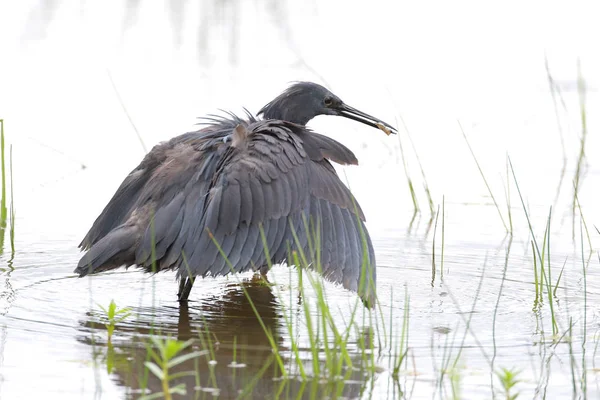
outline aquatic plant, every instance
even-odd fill
[[[501,368],[500,370],[496,371],[496,375],[501,384],[503,390],[504,398],[507,400],[515,400],[520,394],[514,392],[514,388],[517,384],[521,382],[518,378],[520,371],[513,369]]]
[[[107,331],[108,343],[111,343],[112,337],[115,327],[115,325],[125,320],[131,313],[131,308],[126,307],[124,308],[118,309],[116,303],[112,299],[107,308],[103,307],[102,305],[98,305],[104,313],[107,320],[105,324]]]
[[[159,392],[143,396],[139,400],[150,400],[160,398],[163,396],[165,400],[171,400],[173,394],[186,395],[186,390],[185,385],[181,384],[174,386],[170,386],[173,380],[185,376],[194,376],[194,371],[173,373],[172,374],[171,369],[187,361],[207,353],[207,351],[193,351],[185,354],[177,355],[193,344],[193,340],[189,340],[184,342],[169,338],[163,339],[156,336],[150,336],[151,344],[148,345],[148,352],[153,361],[145,361],[145,367],[161,381],[163,392]]]

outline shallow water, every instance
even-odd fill
[[[177,50],[160,33],[171,32],[167,22],[163,28],[147,25],[162,18],[161,10],[145,9],[138,25],[125,33],[121,42],[98,25],[98,10],[86,8],[82,16],[68,4],[59,7],[45,37],[31,39],[25,17],[13,19],[0,37],[9,57],[0,61],[0,118],[4,118],[7,143],[13,150],[15,225],[14,253],[6,236],[0,263],[0,398],[139,398],[149,336],[195,339],[194,350],[207,348],[198,337],[213,339],[214,365],[204,356],[178,366],[178,371],[196,371],[196,375],[182,378],[190,398],[234,398],[251,386],[253,397],[314,398],[337,395],[352,398],[504,398],[497,372],[504,368],[519,371],[513,392],[523,398],[599,397],[600,389],[597,349],[600,330],[599,212],[600,195],[595,186],[600,177],[597,112],[598,58],[585,38],[594,37],[595,24],[579,20],[593,13],[552,8],[532,34],[526,18],[513,21],[511,14],[482,12],[480,20],[471,20],[461,9],[445,10],[448,18],[433,17],[426,9],[387,9],[377,3],[369,10],[349,7],[350,19],[335,19],[335,2],[306,11],[287,5],[296,53],[285,39],[277,39],[272,48],[281,50],[280,58],[259,60],[244,48],[245,41],[279,29],[268,9],[259,7],[239,11],[265,24],[241,23],[242,38],[235,61],[212,43],[200,63],[189,39]],[[349,104],[390,122],[404,119],[425,172],[438,218],[429,212],[420,169],[406,130],[400,136],[421,211],[414,216],[398,139],[350,122],[320,116],[310,126],[343,142],[357,154],[362,166],[337,169],[362,204],[377,254],[379,308],[373,315],[384,321],[376,327],[361,308],[348,343],[353,365],[362,366],[361,345],[375,328],[374,376],[359,368],[347,372],[344,385],[300,381],[291,343],[299,340],[304,368],[313,369],[306,322],[300,305],[309,302],[313,317],[318,316],[313,296],[299,299],[297,274],[280,265],[268,274],[273,287],[253,282],[250,275],[197,280],[188,308],[178,306],[174,274],[146,275],[132,268],[78,280],[72,272],[80,256],[77,245],[123,178],[145,154],[108,78],[107,68],[146,146],[188,130],[196,117],[221,109],[256,110],[294,79],[318,80],[316,69]],[[536,303],[531,236],[524,209],[528,212],[536,241],[541,246],[551,205],[550,246],[552,285],[560,278],[553,304],[558,334],[553,336],[548,296]],[[573,189],[581,128],[576,62],[579,55],[585,76],[588,139],[583,180],[578,196],[583,214],[572,215]],[[329,23],[358,45],[372,41],[374,54],[395,49],[387,63],[358,59],[346,42],[334,50],[320,43],[307,24],[325,32]],[[327,303],[340,330],[348,321],[357,296],[326,283]],[[281,381],[267,337],[243,291],[247,292],[278,345],[293,378]],[[119,307],[131,307],[132,315],[117,325],[109,346],[102,310],[113,299]],[[407,361],[397,378],[391,377],[395,351],[407,306],[409,312]],[[544,50],[563,90],[558,116],[565,140],[563,148],[544,66]],[[463,137],[457,119],[464,129],[495,197],[491,198]],[[516,23],[513,30],[497,38],[498,20]],[[417,21],[427,21],[446,37],[430,36]],[[351,23],[367,23],[372,29],[361,37]],[[161,391],[159,380],[149,377],[146,385],[152,392]],[[87,23],[93,25],[75,38],[70,29]],[[284,316],[293,315],[294,336],[289,334]],[[524,205],[506,158],[510,156]],[[14,15],[34,16],[25,5]],[[504,224],[509,225],[509,208],[514,234],[508,236]],[[533,19],[541,10],[519,10]],[[559,188],[565,151],[564,180]]]

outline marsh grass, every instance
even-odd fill
[[[2,230],[6,227],[6,223],[8,214],[6,201],[6,171],[5,164],[6,166],[5,153],[5,147],[4,124],[4,120],[0,119],[0,145],[1,167],[2,189],[0,203],[0,222]]]
[[[588,263],[593,253],[593,248],[589,231],[583,212],[581,205],[579,201],[579,197],[575,191],[574,197],[576,198],[574,198],[577,208],[579,212],[580,220],[580,224],[582,224],[586,237],[589,250]],[[582,245],[583,247],[583,242]]]
[[[431,286],[433,287],[435,283],[436,273],[437,268],[436,267],[436,238],[438,222],[439,212],[439,208],[438,206],[438,211],[436,212],[434,228],[432,243],[432,256],[431,277]]]
[[[575,237],[575,215],[577,207],[577,195],[579,192],[585,172],[586,160],[586,151],[585,149],[588,135],[586,101],[586,84],[582,74],[580,61],[578,59],[577,66],[577,89],[579,100],[580,112],[581,128],[580,145],[576,165],[575,175],[573,180],[574,184],[572,205],[573,225],[572,223],[573,231],[572,229],[573,240]]]
[[[420,209],[418,201],[414,187],[413,181],[411,177],[406,159],[402,142],[401,136],[402,135],[398,134],[398,140],[400,153],[403,165],[409,191],[413,205],[413,220],[418,213],[419,213]],[[404,125],[407,132],[406,125]]]
[[[550,378],[549,364],[559,344],[564,343],[568,346],[569,358],[569,367],[571,374],[571,384],[574,397],[587,398],[587,339],[587,329],[588,325],[587,312],[588,308],[587,273],[593,250],[591,240],[583,212],[579,203],[576,186],[574,181],[574,198],[573,203],[579,212],[579,252],[581,263],[581,279],[583,302],[583,309],[581,313],[581,318],[576,323],[569,314],[569,305],[567,293],[568,284],[564,286],[566,300],[565,305],[567,328],[560,335],[560,320],[554,304],[558,304],[557,291],[562,280],[566,265],[568,259],[564,260],[561,270],[555,283],[552,278],[551,251],[551,233],[552,209],[550,206],[542,240],[539,245],[534,233],[529,213],[525,204],[512,163],[510,165],[514,180],[523,208],[531,236],[531,246],[534,270],[534,283],[535,287],[534,312],[539,319],[542,328],[540,333],[545,355],[544,334],[541,310],[546,299],[551,320],[552,330],[552,342],[549,348],[551,352],[546,362],[546,366],[542,365],[542,370],[546,369],[544,392]],[[579,366],[575,355],[574,342],[580,341],[581,349],[580,353],[581,358]],[[574,329],[578,324],[581,329],[581,335],[575,337]],[[587,252],[585,244],[590,247]],[[504,376],[508,376],[504,370]]]
[[[409,130],[402,116],[399,117],[401,121],[411,145],[412,149],[417,161],[423,182],[423,188],[427,197],[429,210],[432,218],[435,211],[434,204],[427,178],[421,161],[417,150]],[[402,153],[402,158],[405,165],[405,171],[407,171],[404,157],[403,150]],[[414,191],[410,191],[412,196],[414,201]],[[409,184],[409,188],[413,188],[411,184]],[[401,142],[400,146],[402,151],[402,148]]]
[[[457,121],[461,132],[466,143],[473,158],[475,162],[479,172],[483,180],[489,194],[492,200],[500,218],[505,229],[507,233],[512,234],[512,225],[510,230],[509,227],[506,223],[499,205],[492,191],[487,179],[471,146],[467,136],[464,130],[460,121]]]
[[[438,393],[443,399],[446,392],[446,388],[445,381],[449,381],[451,398],[456,399],[462,398],[461,393],[462,372],[461,360],[462,352],[465,347],[466,338],[470,334],[475,343],[490,366],[493,365],[487,354],[484,347],[479,340],[471,327],[472,318],[475,312],[481,289],[483,285],[487,263],[487,254],[486,254],[479,282],[473,298],[472,306],[467,319],[461,309],[459,302],[453,294],[451,288],[446,285],[447,292],[465,326],[461,341],[459,345],[455,345],[459,328],[458,323],[454,329],[451,342],[449,341],[450,335],[446,334],[442,357],[441,365],[437,367],[434,360],[434,368],[438,374],[434,396]],[[432,332],[431,343],[432,357],[434,353],[434,341]],[[442,260],[443,256],[444,241],[442,241]],[[454,347],[459,349],[455,354],[453,351]],[[435,243],[435,230],[433,242]]]
[[[532,238],[532,244],[535,292],[534,307],[535,312],[543,303],[544,288],[546,290],[546,294],[548,298],[548,306],[550,311],[553,339],[556,340],[559,332],[554,307],[554,295],[555,291],[552,287],[550,252],[551,221],[552,217],[552,207],[550,207],[544,232],[542,246],[538,245],[527,207],[520,189],[512,163],[509,158],[509,163],[515,184],[527,222],[530,234]]]
[[[509,241],[506,248],[502,277],[495,306],[492,321],[492,334],[493,352],[491,360],[491,370],[494,371],[495,364],[495,360],[497,355],[496,336],[496,324],[497,316],[500,304],[508,270],[509,261],[512,245],[513,237],[509,236]],[[491,382],[492,392],[494,389],[494,380],[492,376]]]
[[[115,82],[109,69],[107,69],[106,72],[114,92],[121,107],[137,137],[143,150],[145,154],[148,153],[147,147],[141,135],[128,110]]]
[[[12,146],[11,144],[9,152],[9,158],[10,180],[10,234],[11,256],[11,264],[15,254],[15,224],[16,215],[15,211],[14,194],[14,188],[13,167]]]
[[[399,339],[395,347],[391,341],[390,346],[393,350],[393,356],[389,359],[392,372],[392,377],[396,380],[399,378],[402,368],[407,369],[408,360],[409,342],[409,330],[410,308],[410,297],[408,293],[408,288],[405,287],[404,306],[404,310],[401,329]],[[390,338],[394,338],[393,331],[393,308],[390,307]],[[393,290],[390,294],[391,299],[390,304],[393,304]]]
[[[509,162],[508,153],[506,159],[506,178],[505,193],[505,197],[507,208],[507,212],[509,224],[509,234],[514,231],[512,214],[511,197],[510,185]]]
[[[566,105],[558,86],[555,81],[551,73],[547,57],[545,54],[545,66],[548,82],[553,103],[555,117],[558,129],[562,152],[562,166],[554,200],[552,205],[557,206],[558,199],[565,176],[567,164],[567,153],[565,143],[564,134],[559,111],[558,101],[560,101],[563,110],[566,111]]]
[[[5,154],[5,143],[4,120],[0,118],[0,160],[1,166],[0,170],[1,174],[0,223],[0,254],[4,253],[5,236],[8,224],[10,223],[9,230],[9,236],[11,251],[11,256],[8,262],[9,269],[12,269],[12,262],[15,252],[15,221],[14,192],[14,187],[12,155],[12,144],[9,149],[9,162],[8,167],[10,179],[10,213],[7,204],[7,182],[6,174],[7,166]]]
[[[444,261],[445,239],[445,196],[443,196],[442,199],[442,215],[441,230],[442,228],[441,237],[441,249],[440,270],[441,279],[443,282],[444,276]]]
[[[580,388],[584,398],[587,398],[587,377],[586,354],[587,328],[587,272],[589,261],[588,257],[587,263],[584,254],[584,249],[583,230],[584,220],[582,216],[580,220],[580,232],[581,254],[583,285],[583,313],[581,351],[581,364],[582,366],[581,371]]]
[[[445,196],[443,196],[441,208],[442,212],[441,231],[440,268],[440,279],[443,283],[444,275],[444,261],[445,239]],[[436,241],[438,221],[440,210],[439,205],[436,213],[432,243],[432,273],[431,286],[433,287],[435,283],[436,273],[437,268],[436,265]]]
[[[445,371],[451,371],[457,368],[462,355],[462,352],[465,347],[466,338],[470,334],[476,345],[479,349],[482,355],[488,364],[491,365],[491,361],[485,350],[485,348],[481,343],[472,328],[471,323],[476,310],[477,304],[480,298],[480,294],[484,281],[488,258],[486,254],[483,264],[480,278],[473,299],[470,311],[467,318],[461,309],[460,304],[449,288],[448,289],[448,293],[455,307],[465,326],[464,332],[457,352],[450,367],[450,362],[452,358],[452,353],[451,348],[448,352],[445,364]],[[440,380],[443,380],[444,369],[443,368]],[[454,342],[451,346],[454,347]]]

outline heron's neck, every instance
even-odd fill
[[[301,125],[305,125],[314,117],[313,113],[306,110],[301,106],[294,104],[286,104],[285,100],[280,102],[273,102],[266,105],[261,111],[263,115],[264,119],[273,119],[282,120]]]

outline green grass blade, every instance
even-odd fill
[[[511,232],[510,231],[505,221],[499,206],[491,189],[480,165],[471,146],[469,141],[460,121],[458,121],[458,124],[472,156],[476,164],[478,169],[487,189],[490,196],[495,206],[503,225],[507,232]]]

